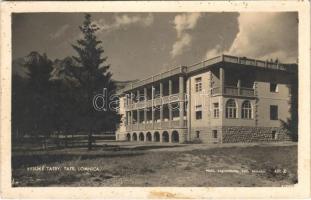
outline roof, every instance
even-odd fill
[[[189,74],[197,71],[206,69],[214,65],[225,62],[225,63],[229,63],[242,65],[256,67],[260,69],[278,70],[288,72],[297,72],[297,64],[284,64],[276,62],[267,61],[252,59],[244,57],[239,57],[228,55],[223,54],[197,63],[187,66],[181,66],[173,68],[161,73],[152,76],[139,81],[133,82],[127,85],[121,90],[117,93],[123,93],[153,82],[170,77],[175,75],[182,74]]]

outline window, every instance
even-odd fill
[[[213,114],[214,118],[219,118],[219,103],[213,103]]]
[[[217,138],[218,137],[217,132],[217,130],[213,130],[213,138]]]
[[[276,105],[270,105],[270,120],[278,120],[278,106]]]
[[[242,108],[241,117],[244,119],[251,119],[252,117],[252,109],[250,101],[246,100],[248,101],[244,101],[242,104]]]
[[[195,91],[198,92],[202,91],[202,78],[200,77],[196,78],[195,79]]]
[[[197,119],[202,119],[202,105],[198,105],[195,107],[196,111],[196,119],[199,120]]]
[[[270,83],[270,92],[278,92],[278,85],[275,83]]]
[[[196,118],[197,120],[202,119],[202,111],[196,111]]]
[[[196,138],[200,138],[200,131],[196,131]]]
[[[226,118],[236,118],[236,109],[237,111],[235,100],[231,99],[229,99],[226,104]]]

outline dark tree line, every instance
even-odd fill
[[[105,64],[108,57],[103,57],[104,51],[100,41],[96,38],[96,33],[99,29],[91,20],[91,15],[86,14],[83,24],[79,28],[82,33],[83,37],[75,42],[77,43],[72,45],[78,56],[69,56],[62,60],[56,60],[53,62],[44,54],[42,55],[35,51],[30,53],[25,59],[24,67],[28,69],[28,77],[24,78],[17,75],[13,75],[12,80],[12,129],[13,137],[17,137],[25,134],[37,137],[49,138],[51,134],[63,135],[74,134],[79,131],[88,133],[88,149],[92,149],[93,134],[102,131],[114,131],[120,121],[120,117],[115,110],[108,109],[104,111],[95,110],[93,106],[93,99],[95,95],[103,93],[105,87],[111,96],[116,90],[115,82],[111,80],[112,74],[108,71],[110,66]],[[116,98],[107,98],[101,103],[110,104],[116,104]]]
[[[290,108],[289,110],[291,114],[291,117],[286,120],[287,121],[281,120],[282,127],[288,130],[289,135],[293,141],[298,141],[298,121],[299,123],[298,113],[298,70],[296,65],[289,65],[287,66],[293,69],[293,73],[290,79],[290,92],[291,94],[289,104],[290,104]]]

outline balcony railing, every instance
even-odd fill
[[[163,79],[180,74],[184,74],[186,71],[186,67],[182,66],[178,66],[180,67],[177,67],[170,69],[169,70],[162,73],[158,74],[155,75],[142,80],[136,81],[138,82],[134,82],[128,85],[124,88],[123,87],[122,92],[124,92],[129,91],[134,89],[148,84]]]
[[[223,93],[221,93],[221,88],[219,87],[215,87],[211,89],[211,94],[212,96],[221,95],[240,96],[254,97],[255,95],[254,89],[253,88],[249,88],[241,87],[240,88],[231,86],[225,86],[224,89]]]
[[[255,92],[253,88],[241,88],[240,91],[240,95],[243,96],[255,96]]]
[[[162,99],[162,103],[165,104],[179,101],[180,100],[179,95],[180,94],[174,94],[167,96],[163,96]]]
[[[202,61],[186,67],[187,66],[176,67],[164,72],[147,78],[127,85],[126,87],[121,90],[120,89],[120,93],[125,93],[125,92],[133,90],[146,85],[163,79],[181,74],[185,74],[192,73],[199,70],[205,69],[216,64],[220,64],[223,62],[251,66],[270,69],[286,71],[292,72],[296,72],[296,68],[291,67],[291,66],[279,63],[272,62],[260,60],[252,59],[244,57],[239,57],[227,55],[222,55]]]
[[[138,130],[138,124],[132,124],[132,130]]]
[[[162,121],[161,124],[161,128],[166,129],[170,127],[170,122],[168,121]]]
[[[163,129],[180,128],[186,128],[187,126],[187,120],[184,120],[183,126],[180,126],[180,121],[178,120],[173,120],[171,121],[164,121],[160,122],[148,123],[145,124],[143,123],[134,124],[130,125],[130,124],[126,126],[126,131],[139,131],[150,130]]]
[[[180,101],[180,98],[178,92],[177,94],[173,94],[168,96],[159,97],[152,100],[143,101],[139,101],[131,104],[125,105],[125,109],[130,110],[142,109],[147,107],[163,105],[164,104],[172,103]],[[184,98],[185,100],[186,98],[186,94]]]
[[[147,123],[145,127],[146,128],[141,130],[146,130],[144,129],[149,130],[153,129],[152,125],[153,127],[152,123]]]
[[[224,87],[224,94],[228,95],[232,95],[236,96],[239,95],[239,92],[237,87],[231,87],[228,86]]]
[[[254,66],[259,67],[272,69],[277,70],[287,71],[291,71],[293,70],[289,68],[291,67],[287,67],[287,66],[280,63],[271,62],[259,60],[246,58],[247,57],[238,57],[227,55],[223,55],[223,61],[225,62],[241,64],[246,65]]]
[[[144,129],[146,125],[143,123],[138,123],[138,129],[140,130]]]
[[[161,123],[159,122],[155,122],[153,126],[153,129],[161,129]]]

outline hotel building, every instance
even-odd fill
[[[116,139],[120,141],[163,142],[177,143],[190,142],[217,143],[246,142],[277,141],[290,140],[287,130],[281,127],[281,120],[286,121],[290,116],[291,82],[297,75],[297,65],[284,64],[226,55],[222,55],[188,66],[180,66],[136,82],[132,82],[119,91],[120,101],[120,114],[122,114],[122,122],[116,134]]]

